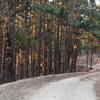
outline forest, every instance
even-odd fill
[[[96,0],[0,0],[0,84],[11,82],[18,80],[23,79],[40,76],[53,74],[70,73],[76,72],[77,61],[77,57],[80,55],[85,54],[87,55],[87,65],[90,63],[90,70],[92,69],[93,61],[93,54],[100,51],[100,6],[96,4]],[[88,54],[90,54],[90,62],[88,60]]]

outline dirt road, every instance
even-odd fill
[[[79,77],[80,80],[84,81],[91,80],[89,81],[94,81],[95,85],[94,83],[94,90],[96,94],[97,98],[97,100],[100,100],[100,70],[99,72],[100,68],[99,69],[100,65],[96,65],[95,67],[94,65],[95,70],[91,72],[75,73],[69,74],[71,73],[59,75],[54,75],[43,77],[43,76],[38,78],[34,78],[33,80],[33,78],[19,81],[12,83],[5,84],[0,86],[0,100],[29,100],[24,98],[27,94],[28,95],[36,90],[37,90],[46,85],[49,83],[56,82],[58,82],[63,79],[67,79],[75,77]]]

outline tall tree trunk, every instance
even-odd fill
[[[76,49],[74,49],[72,54],[71,67],[70,72],[76,72],[76,67],[77,55],[78,50]]]
[[[11,30],[9,29],[11,29],[10,26],[10,19],[11,18],[7,17],[5,19],[5,42],[4,55],[4,66],[3,64],[4,70],[4,82],[9,82],[14,80],[14,75],[15,73],[14,74],[13,60],[13,49],[11,38],[12,40],[12,34],[13,34]]]
[[[93,48],[91,44],[91,52],[90,63],[90,70],[92,70],[93,60]]]
[[[86,64],[89,65],[89,48],[87,46],[86,53]]]

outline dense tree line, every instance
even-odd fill
[[[100,10],[99,6],[96,6],[95,1],[96,0],[90,0],[90,2],[87,0],[54,0],[51,2],[47,0],[1,0],[0,5],[0,11],[1,9],[0,16],[0,77],[1,83],[4,83],[13,81],[25,78],[34,77],[42,75],[56,74],[70,72],[76,72],[76,65],[77,57],[81,50],[86,49],[88,55],[89,50],[91,50],[91,67],[92,65],[92,58],[93,50],[95,46],[95,41],[97,40],[96,35],[100,32],[99,28],[100,22],[99,16],[100,18]],[[88,64],[88,59],[87,62]]]

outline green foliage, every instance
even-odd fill
[[[90,0],[90,4],[93,6],[91,7],[96,6],[96,0]]]
[[[29,43],[33,46],[37,46],[39,42],[39,38],[36,36],[33,38],[32,36],[23,34],[17,33],[15,37],[16,38],[16,42],[21,43],[19,44],[24,43],[25,44],[27,42],[31,42]]]
[[[39,38],[40,37],[36,36],[31,40],[33,41],[31,41],[33,46],[36,47],[38,46],[39,42]]]
[[[15,38],[17,42],[22,42],[26,40],[26,38],[24,34],[18,34],[20,33],[16,34]]]
[[[51,5],[45,4],[40,4],[42,5],[37,5],[35,6],[37,10],[42,11],[40,12],[52,14],[59,17],[64,18],[68,16],[68,14],[66,10],[62,8],[55,7]]]
[[[63,3],[63,4],[68,3],[69,0],[58,0]]]

